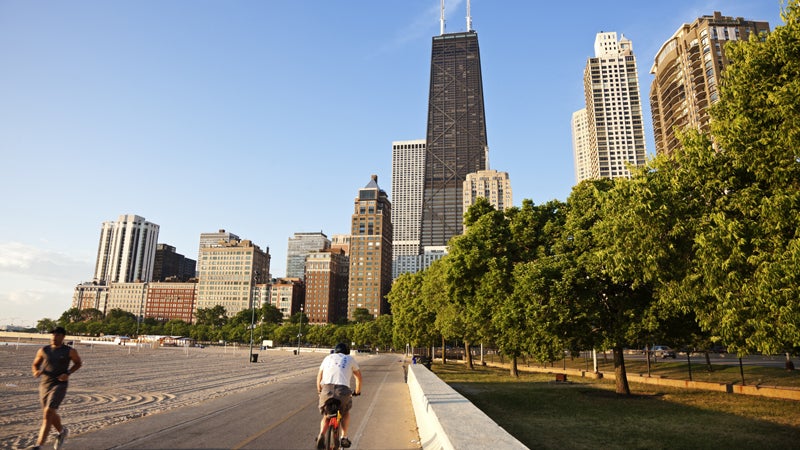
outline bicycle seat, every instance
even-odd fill
[[[335,398],[330,398],[325,401],[324,408],[325,414],[335,414],[339,411],[341,407],[341,401]]]

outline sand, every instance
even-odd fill
[[[312,377],[327,352],[303,352],[296,357],[291,350],[261,350],[256,347],[253,351],[259,354],[258,363],[250,363],[248,346],[193,348],[157,348],[109,345],[89,345],[77,343],[75,345],[84,363],[83,367],[71,377],[68,393],[59,410],[63,421],[73,435],[88,432],[122,422],[176,408],[191,406],[207,400],[296,376]],[[34,445],[41,422],[41,408],[38,398],[38,380],[31,375],[31,364],[38,348],[46,343],[22,345],[15,342],[7,343],[0,341],[0,449],[26,448]]]

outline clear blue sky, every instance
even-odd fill
[[[0,155],[2,159],[0,218],[0,324],[33,325],[39,318],[58,318],[70,305],[74,285],[92,279],[101,222],[134,213],[160,225],[159,242],[170,244],[187,257],[196,259],[200,233],[224,228],[271,250],[273,276],[284,276],[287,240],[294,232],[348,233],[354,196],[377,173],[380,186],[391,193],[391,141],[425,138],[431,37],[439,33],[439,0],[236,0],[46,1],[0,0]],[[582,72],[598,31],[617,31],[632,40],[638,64],[649,154],[654,151],[648,97],[655,51],[684,23],[714,11],[780,25],[780,0],[568,1],[472,0],[473,28],[479,33],[491,167],[510,173],[515,203],[567,198],[574,183],[570,125],[571,113],[583,107]],[[464,31],[466,1],[448,0],[447,32]]]

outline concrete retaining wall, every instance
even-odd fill
[[[489,449],[525,449],[528,448],[503,429],[468,400],[444,382],[421,364],[413,364],[408,366],[407,382],[422,445],[425,450]]]

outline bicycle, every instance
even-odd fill
[[[341,447],[340,437],[341,407],[341,402],[337,399],[331,398],[326,400],[324,408],[326,421],[323,432],[323,445],[322,449],[327,450],[339,450]],[[352,393],[353,398],[361,394]]]

